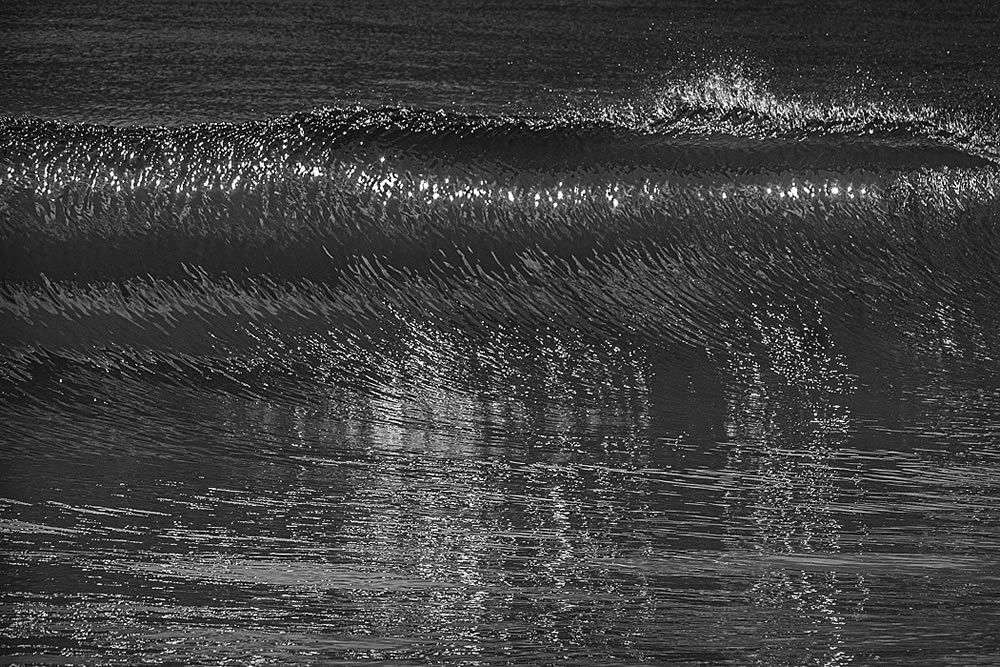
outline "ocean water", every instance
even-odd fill
[[[775,3],[765,8],[742,2],[332,3],[305,1],[66,2],[7,0],[0,16],[0,664],[207,664],[991,665],[1000,662],[1000,120],[1000,11],[994,3]]]

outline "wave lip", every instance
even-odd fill
[[[701,109],[680,105],[638,124],[567,115],[560,118],[495,117],[404,109],[324,109],[258,122],[204,125],[182,128],[120,128],[90,125],[67,125],[27,118],[6,119],[0,126],[0,154],[11,178],[18,176],[44,182],[56,170],[79,176],[104,169],[121,176],[191,179],[200,172],[244,171],[256,163],[319,164],[335,160],[364,162],[383,158],[435,165],[503,165],[511,168],[548,171],[629,167],[694,172],[717,170],[730,173],[782,169],[983,167],[995,164],[988,146],[971,146],[955,131],[947,131],[928,122],[861,119],[818,120],[772,125],[774,120],[744,109]]]

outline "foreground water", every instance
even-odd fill
[[[993,99],[970,81],[929,76],[916,104],[886,72],[878,96],[839,85],[852,42],[838,43],[839,74],[822,78],[806,44],[753,42],[778,63],[770,77],[730,64],[681,72],[668,82],[620,69],[631,57],[657,67],[678,57],[625,49],[636,24],[668,19],[653,8],[599,10],[624,31],[595,46],[589,69],[563,56],[591,40],[589,22],[574,42],[563,18],[525,7],[488,14],[491,39],[520,54],[517,26],[529,15],[539,60],[516,79],[476,47],[484,28],[463,32],[446,15],[372,14],[360,23],[398,35],[397,51],[423,54],[423,64],[336,46],[385,76],[379,85],[329,69],[359,87],[324,107],[303,111],[318,94],[273,81],[233,103],[203,94],[192,74],[137,60],[150,80],[131,89],[144,103],[102,101],[93,83],[122,71],[110,66],[74,87],[70,53],[52,71],[75,96],[58,100],[26,76],[10,87],[0,125],[0,446],[1,664],[388,664],[967,665],[1000,663],[1000,230],[1000,133]],[[940,32],[898,47],[899,67],[913,73],[971,24],[956,13]],[[690,34],[702,15],[681,2],[659,44],[739,35],[739,18]],[[274,71],[321,74],[333,58],[270,46]],[[21,30],[20,68],[65,33],[45,23]],[[547,91],[573,99],[512,105],[581,67],[586,89]],[[490,86],[445,85],[439,66],[455,50],[472,54],[453,76],[466,83],[488,71]],[[984,33],[941,69],[969,73],[991,46]],[[219,24],[201,34],[175,16],[164,35],[220,38]],[[415,23],[437,25],[448,38],[419,50]],[[221,65],[231,66],[246,44],[218,39]],[[790,80],[789,50],[798,54],[805,81]],[[97,17],[68,16],[72,38]],[[824,28],[846,40],[849,27],[828,17]],[[274,22],[257,16],[255,25],[274,41]],[[763,35],[780,33],[784,18],[771,16]],[[995,91],[997,72],[985,66],[981,82]],[[351,21],[336,34],[365,41]],[[647,90],[622,97],[644,76]],[[955,104],[932,103],[943,89]]]

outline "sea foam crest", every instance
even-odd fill
[[[945,109],[926,104],[908,105],[887,95],[863,91],[842,92],[826,98],[775,93],[766,78],[741,65],[731,65],[710,70],[703,75],[668,81],[652,87],[646,94],[629,101],[603,106],[592,113],[600,119],[662,134],[728,134],[747,137],[803,138],[813,136],[844,135],[862,137],[894,137],[934,141],[961,148],[979,156],[997,158],[1000,154],[999,129],[996,115],[967,109]]]

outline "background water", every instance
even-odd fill
[[[32,664],[532,664],[983,665],[1000,662],[1000,230],[1000,17],[994,3],[750,3],[343,4],[312,2],[63,3],[7,1],[0,10],[0,466],[1,662]]]

